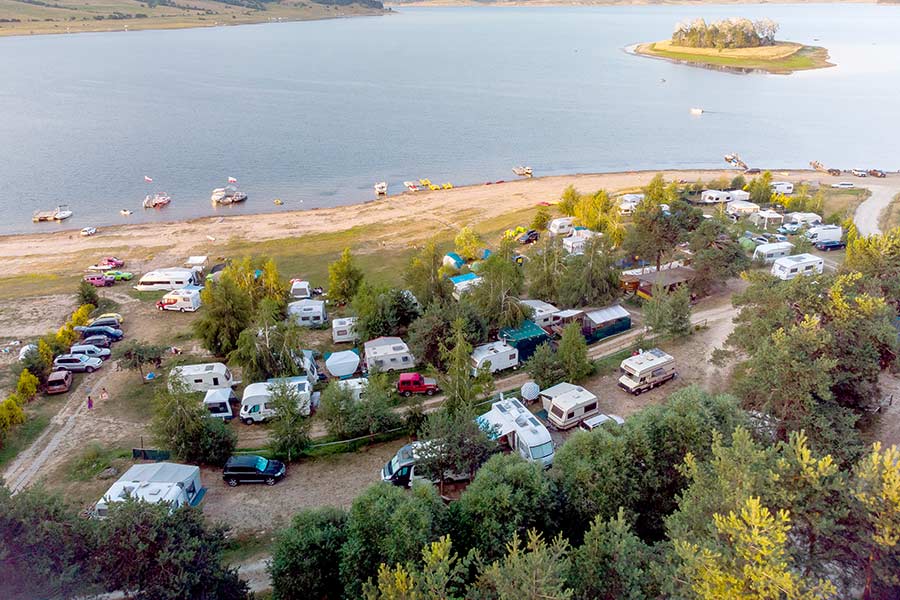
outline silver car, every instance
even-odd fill
[[[102,366],[103,362],[100,358],[91,357],[83,354],[65,354],[57,357],[54,361],[54,370],[66,370],[74,372],[85,372],[90,373],[98,369]]]
[[[79,344],[71,346],[69,354],[76,355],[84,355],[91,357],[98,358],[102,360],[107,360],[111,355],[111,350],[108,348],[101,348],[91,344]]]

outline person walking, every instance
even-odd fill
[[[88,394],[87,401],[87,406],[89,410],[92,410],[93,408],[93,400],[91,396],[89,395]]]

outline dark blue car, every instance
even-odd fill
[[[77,326],[73,329],[80,333],[83,338],[100,335],[104,336],[111,341],[120,341],[124,336],[122,330],[113,328],[108,326]]]

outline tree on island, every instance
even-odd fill
[[[689,22],[685,21],[677,24],[672,35],[672,45],[700,48],[728,49],[767,46],[775,44],[775,35],[779,28],[778,24],[770,19],[763,19],[754,21],[744,18],[733,18],[707,23],[702,17]]]

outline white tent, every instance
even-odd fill
[[[355,352],[347,350],[333,353],[326,358],[325,365],[326,369],[332,376],[342,378],[352,375],[357,369],[359,365],[360,359],[359,355]]]

